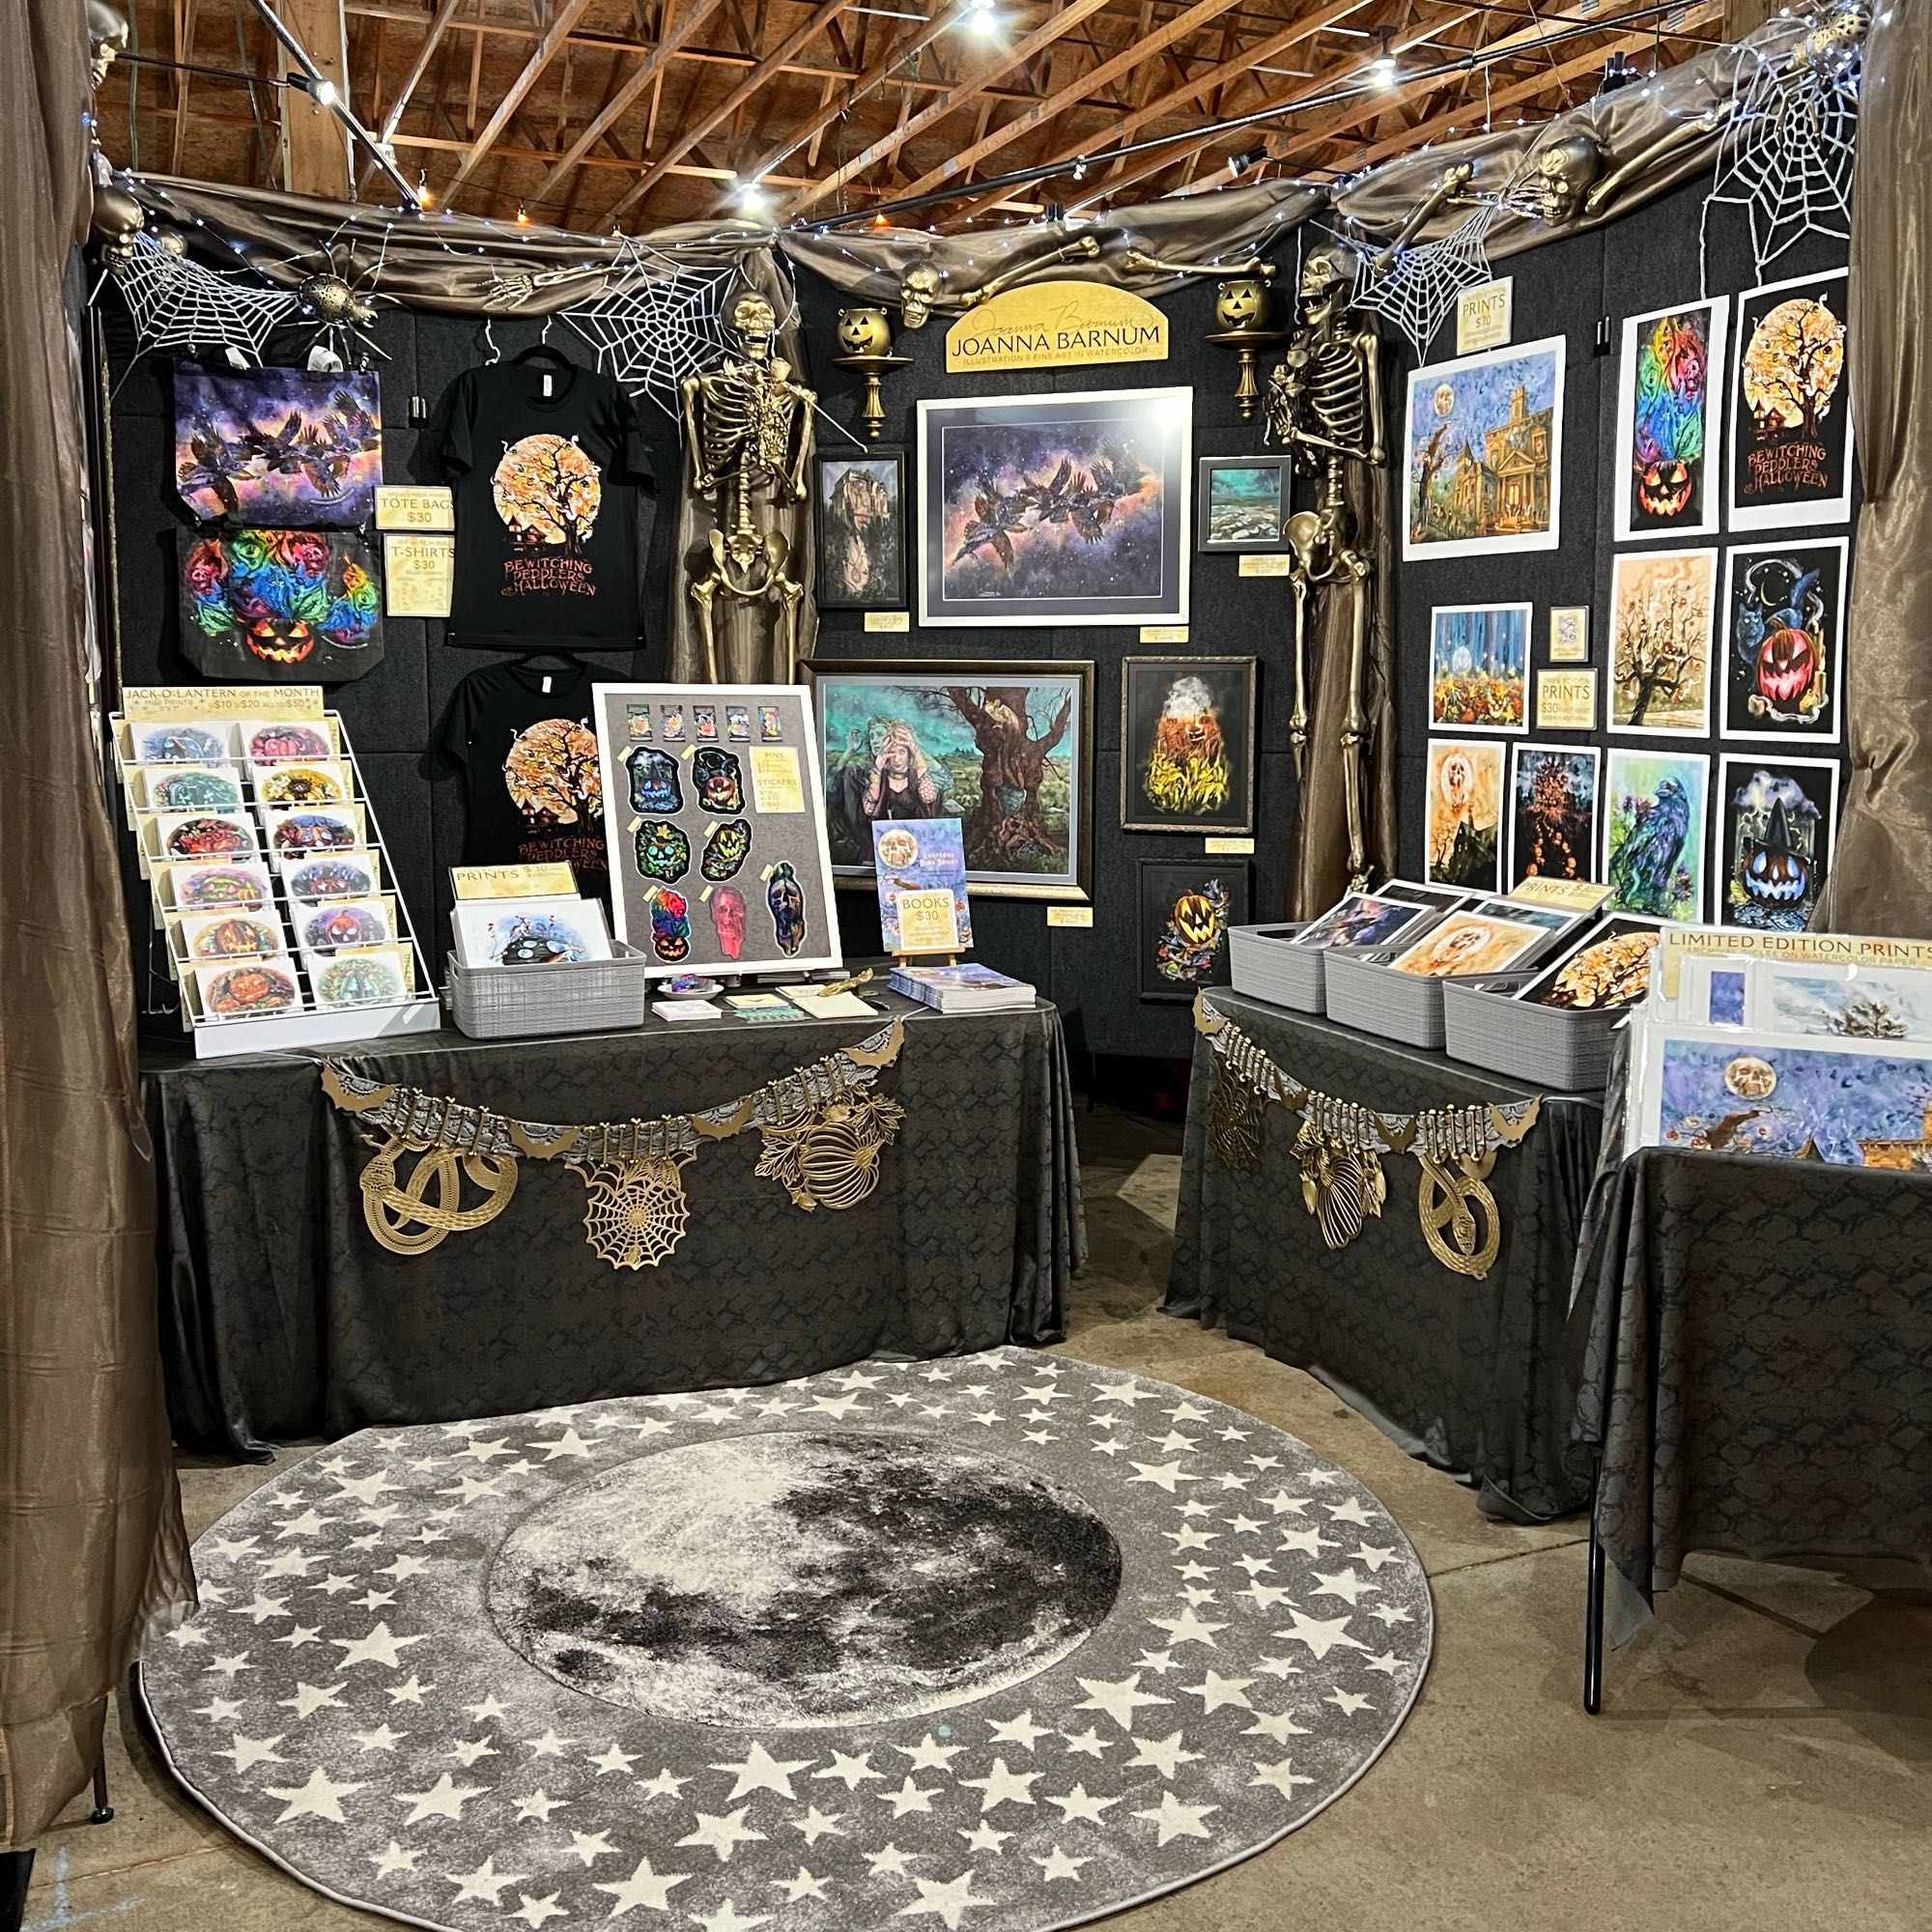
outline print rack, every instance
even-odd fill
[[[109,718],[113,757],[151,905],[154,932],[179,991],[179,1014],[200,1059],[327,1045],[437,1029],[441,1009],[340,716],[323,710],[321,687],[197,686],[127,690],[128,709]]]

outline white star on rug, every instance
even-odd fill
[[[696,1874],[685,1872],[660,1874],[655,1871],[649,1858],[639,1860],[630,1878],[615,1884],[598,1882],[593,1889],[611,1896],[615,1902],[608,1918],[615,1920],[636,1909],[667,1910],[669,1891]]]
[[[286,1802],[287,1807],[275,1822],[285,1823],[299,1817],[312,1817],[338,1824],[346,1823],[340,1802],[343,1797],[367,1788],[364,1782],[331,1780],[324,1770],[316,1768],[302,1786],[290,1788],[267,1787],[270,1796]]]
[[[470,1801],[485,1794],[486,1786],[456,1785],[451,1775],[444,1773],[430,1790],[425,1792],[395,1794],[395,1802],[409,1804],[413,1807],[404,1822],[406,1826],[416,1824],[429,1817],[461,1818],[463,1806]]]
[[[678,1846],[707,1848],[715,1852],[721,1862],[728,1861],[737,1846],[743,1843],[764,1840],[766,1833],[746,1828],[743,1824],[747,1806],[725,1815],[695,1813],[696,1829],[688,1835],[675,1841]]]
[[[919,1901],[900,1910],[898,1917],[911,1917],[928,1914],[939,1917],[951,1932],[959,1926],[962,1914],[971,1907],[988,1905],[992,1901],[973,1893],[971,1889],[975,1874],[971,1867],[944,1884],[915,1877],[921,1895]]]
[[[1190,1805],[1179,1804],[1171,1790],[1163,1790],[1159,1807],[1133,1812],[1135,1817],[1154,1822],[1157,1828],[1157,1844],[1164,1847],[1178,1836],[1206,1838],[1209,1835],[1203,1821],[1220,1807],[1211,1804]]]
[[[1010,1772],[1004,1757],[995,1758],[988,1776],[982,1778],[960,1778],[960,1784],[982,1791],[981,1813],[989,1812],[1002,1804],[1034,1804],[1029,1787],[1042,1773],[1014,1774]]]
[[[487,1857],[478,1867],[468,1873],[444,1873],[444,1880],[459,1887],[451,1903],[459,1903],[466,1899],[473,1898],[495,1907],[498,1904],[498,1896],[503,1889],[522,1883],[527,1874],[503,1875],[495,1872],[494,1856]]]
[[[1298,1610],[1291,1610],[1294,1629],[1274,1634],[1283,1639],[1303,1642],[1318,1660],[1325,1659],[1331,1649],[1341,1645],[1362,1650],[1367,1647],[1346,1634],[1349,1619],[1347,1615],[1327,1621],[1311,1618]]]
[[[726,1800],[727,1804],[757,1790],[768,1790],[786,1800],[795,1798],[791,1783],[792,1775],[807,1769],[811,1759],[781,1762],[771,1757],[761,1743],[753,1743],[745,1760],[735,1763],[714,1764],[712,1770],[734,1774],[736,1781]]]

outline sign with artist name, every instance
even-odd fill
[[[969,309],[949,327],[946,340],[947,373],[1063,367],[1107,363],[1167,360],[1169,353],[1168,322],[1161,310],[1130,291],[1099,282],[1066,279],[1036,283],[1011,289]]]

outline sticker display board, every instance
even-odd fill
[[[646,956],[654,977],[707,970],[730,975],[841,966],[811,697],[804,687],[599,683],[593,686],[615,936]]]

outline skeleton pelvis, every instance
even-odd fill
[[[729,532],[714,526],[707,539],[715,567],[706,582],[731,595],[749,599],[765,597],[779,585],[789,582],[784,573],[790,547],[782,534],[775,530],[736,529]]]

